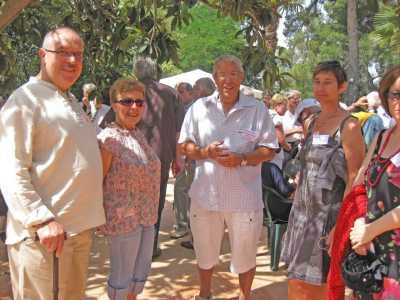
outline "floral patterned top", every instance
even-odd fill
[[[370,223],[379,218],[391,210],[400,205],[400,167],[396,167],[390,160],[382,158],[378,155],[373,158],[370,164],[367,174],[367,178],[366,183],[368,199],[368,207],[367,222]],[[383,257],[389,267],[388,277],[400,282],[400,228],[385,232],[375,238],[373,242],[376,254]]]
[[[160,175],[160,162],[156,154],[148,144],[139,129],[128,130],[124,129],[113,123],[103,130],[98,136],[100,147],[113,154],[110,168],[103,182],[104,206],[106,217],[106,224],[100,227],[100,231],[107,235],[116,235],[126,233],[132,231],[139,225],[143,225],[147,226],[156,224],[159,201]]]

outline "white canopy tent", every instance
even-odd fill
[[[207,77],[213,80],[212,74],[199,69],[195,69],[195,70],[190,71],[169,77],[164,78],[160,80],[160,82],[169,86],[175,88],[178,83],[185,82],[189,83],[193,86],[196,81],[201,78],[206,77]],[[255,97],[259,99],[261,99],[263,95],[263,92],[259,90],[243,85],[241,85],[241,89],[243,93],[247,95],[251,94]]]

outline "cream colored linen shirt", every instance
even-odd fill
[[[52,218],[61,223],[68,234],[74,235],[91,228],[101,225],[105,222],[104,211],[102,203],[102,167],[101,158],[97,142],[95,129],[72,94],[59,91],[55,86],[48,82],[31,77],[29,81],[13,93],[0,112],[0,186],[9,209],[7,228],[7,244],[15,244],[27,237],[33,237],[35,232],[33,226],[44,222]]]

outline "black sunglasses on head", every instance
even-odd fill
[[[132,104],[136,104],[137,107],[142,107],[144,104],[144,100],[142,99],[135,99],[129,98],[125,98],[117,101],[115,102],[122,105],[128,107],[134,105]]]
[[[327,61],[323,61],[318,63],[318,65],[326,65],[334,67],[341,67],[340,62],[336,60],[329,60]]]

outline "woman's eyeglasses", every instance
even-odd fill
[[[137,107],[143,107],[144,103],[144,100],[142,99],[138,99],[124,98],[126,99],[122,99],[115,102],[124,106],[129,107],[133,105],[134,104],[136,104]]]

